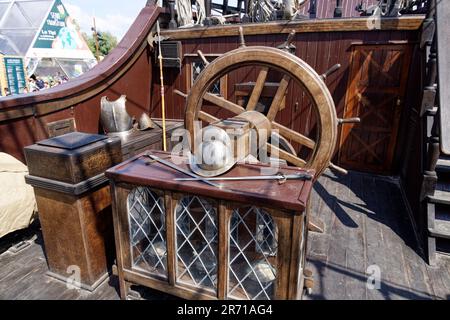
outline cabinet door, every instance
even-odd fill
[[[399,124],[408,76],[411,52],[411,46],[403,45],[357,45],[353,47],[351,67],[344,114],[344,118],[358,117],[362,120],[360,124],[343,124],[340,142],[339,162],[342,166],[351,169],[369,171],[377,173],[390,173],[396,144]]]
[[[129,246],[132,269],[136,271],[143,271],[157,278],[164,279],[168,278],[167,257],[166,226],[166,213],[164,199],[164,193],[158,190],[154,190],[147,187],[138,186],[132,189],[127,198],[127,211],[129,230]]]
[[[218,213],[218,205],[216,201],[199,196],[176,194],[174,197],[176,201],[174,208],[175,228],[175,251],[176,281],[177,285],[186,286],[192,289],[200,289],[210,293],[212,297],[217,297],[218,277],[218,248],[219,236]]]

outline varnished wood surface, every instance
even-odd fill
[[[309,251],[307,267],[313,271],[315,285],[311,295],[305,296],[306,299],[450,299],[450,259],[440,258],[436,267],[429,268],[417,252],[417,245],[407,213],[402,201],[399,189],[394,181],[351,172],[347,177],[336,177],[328,169],[315,185],[312,197],[312,213],[318,213],[318,217],[325,222],[325,234],[319,234],[310,232],[308,242]],[[44,275],[47,269],[41,240],[39,236],[34,244],[15,255],[7,251],[0,255],[0,299],[119,299],[117,277],[113,276],[92,293],[76,290],[68,290],[65,284]],[[367,265],[378,264],[381,270],[381,290],[367,290],[366,285],[367,277],[365,273]],[[147,299],[174,299],[173,297],[153,290],[140,289]]]
[[[191,193],[197,195],[244,203],[253,202],[269,208],[299,212],[303,212],[310,194],[312,182],[311,180],[289,180],[279,186],[274,181],[268,180],[252,181],[248,180],[232,181],[217,181],[223,186],[222,188],[214,187],[198,181],[176,181],[175,178],[187,178],[185,174],[169,168],[165,165],[154,161],[142,154],[126,161],[108,170],[105,175],[116,184],[124,183],[135,185],[144,185],[153,188],[158,188],[175,192]],[[262,170],[271,168],[267,165],[257,164],[238,164],[222,176],[225,177],[248,176],[261,175]],[[187,158],[160,151],[152,151],[151,154],[172,163],[186,170],[190,170]],[[280,167],[279,171],[285,174],[294,174],[306,171],[293,167]],[[314,177],[314,170],[309,171]],[[273,188],[274,184],[278,188]]]
[[[162,36],[167,37],[171,40],[196,39],[203,37],[217,37],[234,36],[238,35],[238,29],[242,26],[245,35],[289,34],[294,29],[297,33],[320,32],[334,32],[357,31],[370,31],[370,27],[373,22],[367,18],[348,18],[344,19],[325,19],[294,21],[280,21],[263,23],[259,24],[257,23],[233,25],[225,25],[196,28],[192,28],[169,30],[162,31]],[[393,30],[418,30],[421,26],[424,16],[405,16],[398,18],[383,18],[380,23],[380,30],[386,31]]]

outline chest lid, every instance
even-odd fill
[[[79,132],[72,132],[63,135],[48,139],[40,141],[36,144],[43,146],[58,148],[66,150],[72,150],[80,148],[96,142],[104,140],[109,138],[107,136],[94,134],[90,134]]]

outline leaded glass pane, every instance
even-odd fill
[[[202,61],[196,61],[192,62],[192,82],[194,82],[203,70],[205,67],[205,63]],[[219,79],[210,86],[209,92],[215,94],[220,95],[220,79]]]
[[[132,256],[132,266],[166,278],[167,276],[167,250],[166,239],[165,216],[164,197],[155,193],[148,188],[144,187],[137,187],[131,191],[128,197],[128,211],[130,230],[130,240]]]
[[[255,207],[243,208],[233,210],[230,226],[230,240],[228,294],[229,298],[255,300],[269,300],[273,298],[274,290],[274,285],[277,275],[278,229],[274,220],[265,210]]]
[[[211,289],[217,289],[217,269],[218,235],[217,212],[216,208],[205,199],[195,196],[186,196],[180,200],[176,207],[176,211],[177,279],[178,282]]]

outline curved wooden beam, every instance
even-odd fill
[[[92,69],[79,77],[53,88],[43,91],[3,98],[0,105],[0,123],[6,121],[26,117],[43,115],[65,109],[93,97],[110,86],[120,78],[136,61],[148,46],[147,38],[162,9],[152,5],[144,7],[129,30],[115,49],[102,61]]]

